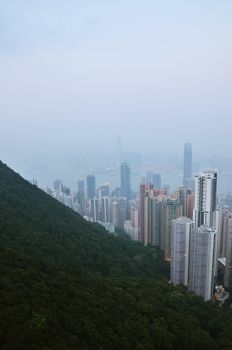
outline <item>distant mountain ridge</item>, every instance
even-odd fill
[[[187,292],[184,287],[174,287],[168,283],[169,267],[163,260],[163,253],[156,247],[145,247],[139,243],[112,236],[98,225],[89,223],[73,211],[58,202],[31,184],[0,162],[0,349],[8,350],[67,349],[113,350],[192,349],[232,349],[232,321],[231,310],[220,309],[212,303],[204,303],[202,299],[192,293]]]

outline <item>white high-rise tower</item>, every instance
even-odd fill
[[[217,173],[213,171],[207,171],[195,177],[195,198],[194,219],[195,227],[199,227],[205,225],[211,227],[216,227],[216,206],[217,184]]]

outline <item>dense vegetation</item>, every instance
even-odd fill
[[[1,163],[0,165],[0,246],[21,251],[40,260],[45,264],[58,264],[75,268],[86,270],[106,276],[123,276],[140,276],[160,277],[164,275],[168,276],[168,266],[163,263],[161,250],[151,248],[144,248],[141,244],[128,241],[109,235],[100,225],[88,223],[81,217],[73,211],[58,202],[36,187],[30,184]]]
[[[79,216],[24,180],[0,162],[0,349],[48,349],[86,349],[139,350],[162,349],[232,349],[232,319],[231,310],[221,309],[212,303],[204,303],[202,299],[180,287],[176,288],[167,283],[169,268],[163,261],[162,251],[153,247],[144,247],[138,243],[111,235],[98,225],[88,223]]]

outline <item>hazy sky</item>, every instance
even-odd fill
[[[181,152],[183,143],[188,139],[192,141],[196,153],[202,148],[205,153],[217,153],[232,154],[232,0],[120,0],[114,1],[102,0],[0,0],[0,158],[45,155],[54,151],[58,153],[111,152],[115,149],[117,135],[121,135],[124,149],[128,151],[145,152]]]

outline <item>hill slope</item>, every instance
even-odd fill
[[[76,213],[63,205],[23,179],[3,164],[0,164],[0,246],[20,250],[25,253],[44,261],[47,264],[59,264],[82,268],[107,276],[143,276],[160,277],[163,275],[168,276],[168,267],[162,260],[162,253],[159,249],[153,248],[145,248],[139,243],[135,243],[109,235],[101,226],[89,223]]]
[[[34,350],[45,349],[107,349],[111,350],[188,349],[232,349],[232,324],[231,311],[220,309],[210,303],[204,303],[202,299],[180,287],[175,288],[167,283],[168,269],[162,258],[162,252],[157,249],[111,236],[99,226],[88,223],[79,216],[24,180],[0,162],[0,348],[5,350],[18,349]]]

